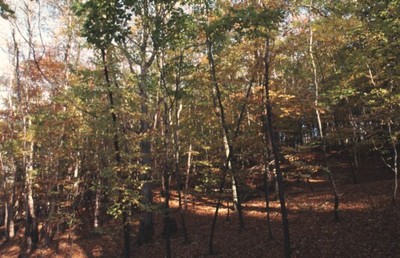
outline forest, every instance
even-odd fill
[[[51,0],[0,0],[0,257],[359,257],[398,257],[400,248],[400,214],[398,192],[398,176],[400,137],[400,0]]]

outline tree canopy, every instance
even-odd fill
[[[74,0],[8,1],[0,0],[0,15],[10,28],[3,49],[7,52],[8,68],[0,74],[2,91],[0,109],[0,215],[7,241],[16,238],[18,228],[25,228],[21,253],[31,254],[42,245],[51,246],[56,237],[79,228],[101,235],[107,225],[116,225],[124,240],[124,246],[118,256],[132,257],[133,243],[144,246],[153,239],[158,216],[162,216],[166,257],[172,257],[171,238],[177,229],[183,230],[186,243],[190,238],[190,228],[186,227],[189,200],[198,196],[216,205],[208,252],[213,253],[214,234],[219,208],[224,208],[223,199],[231,201],[240,222],[240,230],[246,230],[245,202],[260,193],[265,194],[265,210],[270,221],[269,195],[276,173],[279,183],[277,189],[283,221],[287,220],[285,213],[284,188],[300,181],[308,184],[314,178],[326,177],[336,201],[328,207],[338,216],[342,176],[338,164],[347,164],[352,182],[362,181],[361,166],[383,165],[395,180],[391,197],[394,205],[397,198],[398,151],[400,144],[400,37],[400,0],[376,1],[285,1],[167,0]],[[286,255],[290,258],[290,240],[285,239]],[[309,160],[310,153],[316,156]],[[339,179],[338,195],[336,184]]]

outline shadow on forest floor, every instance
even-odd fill
[[[397,256],[400,249],[400,208],[392,206],[391,201],[393,182],[388,180],[364,183],[356,185],[346,184],[339,184],[338,189],[340,200],[340,216],[341,222],[335,223],[333,217],[333,197],[326,182],[322,181],[311,182],[315,191],[304,185],[290,185],[287,190],[287,203],[289,214],[292,253],[294,257],[392,257]],[[243,207],[246,229],[240,232],[237,214],[231,211],[228,222],[226,218],[228,209],[226,205],[221,208],[215,234],[214,243],[215,257],[283,257],[283,245],[279,204],[276,200],[271,202],[271,226],[275,240],[269,240],[267,232],[264,197],[260,196],[244,203]],[[104,225],[98,234],[94,234],[87,230],[82,230],[89,225],[82,225],[80,230],[75,230],[70,236],[66,233],[55,239],[53,247],[47,248],[39,248],[31,257],[122,257],[122,231],[120,225],[114,221]],[[207,256],[208,245],[210,230],[215,204],[215,199],[197,198],[194,205],[190,205],[186,213],[186,222],[191,243],[184,244],[181,230],[171,240],[173,257],[203,257]],[[135,245],[135,235],[132,241],[132,257],[165,257],[165,241],[162,236],[162,214],[155,214],[155,221],[156,229],[153,242],[140,246]],[[18,257],[20,242],[23,234],[20,230],[17,240],[0,245],[0,257]],[[176,197],[172,199],[173,215],[180,226]],[[137,222],[133,225],[137,233]]]

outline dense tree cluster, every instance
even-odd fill
[[[241,214],[241,205],[248,187],[249,168],[262,165],[269,176],[276,169],[280,183],[283,222],[285,217],[282,179],[291,175],[285,170],[280,173],[279,165],[301,146],[318,146],[324,156],[330,148],[345,154],[354,169],[353,180],[357,181],[356,171],[365,153],[373,153],[395,174],[394,204],[396,199],[400,129],[399,113],[400,109],[400,0],[374,1],[219,1],[96,0],[0,1],[1,23],[9,24],[8,53],[11,64],[1,77],[1,85],[4,89],[0,109],[0,216],[8,239],[14,238],[17,222],[25,226],[26,252],[35,249],[40,241],[48,245],[61,231],[73,228],[84,220],[89,221],[94,232],[110,220],[121,221],[125,243],[124,254],[129,258],[131,243],[143,244],[151,240],[154,231],[152,214],[157,211],[164,215],[167,257],[170,253],[168,241],[177,223],[170,216],[169,200],[172,189],[178,194],[180,215],[179,227],[184,229],[186,241],[191,230],[185,227],[185,207],[189,195],[194,192],[206,194],[231,187],[232,199],[243,229],[246,223]],[[334,175],[324,161],[318,168],[329,176],[336,198]],[[158,188],[165,199],[162,206],[153,204],[153,191]],[[138,239],[131,239],[134,220],[140,221]],[[334,210],[340,209],[337,197]],[[213,253],[211,236],[209,250]]]

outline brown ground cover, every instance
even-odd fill
[[[382,172],[382,177],[386,180],[376,181],[375,177],[368,181],[365,176],[372,171],[367,171],[361,183],[356,185],[350,184],[348,180],[338,180],[338,189],[340,197],[340,222],[335,224],[333,214],[333,196],[323,176],[316,176],[309,182],[314,190],[304,184],[288,183],[286,195],[289,214],[292,252],[294,257],[400,257],[400,208],[393,206],[391,200],[393,181],[386,179],[388,172]],[[215,257],[283,257],[283,246],[279,202],[271,201],[271,215],[274,240],[268,239],[264,198],[260,196],[251,199],[244,203],[245,230],[240,231],[236,213],[230,212],[229,221],[226,220],[228,208],[224,205],[220,210],[215,237]],[[111,222],[104,225],[100,233],[94,234],[83,224],[55,239],[54,245],[48,248],[40,247],[29,257],[122,257],[122,230],[116,222]],[[173,257],[206,257],[212,217],[215,209],[215,200],[199,196],[189,207],[186,213],[186,221],[191,242],[184,244],[181,230],[172,239],[172,247]],[[162,214],[155,214],[156,230],[153,242],[139,247],[132,242],[132,254],[136,257],[165,257],[165,241],[162,235]],[[19,229],[19,235],[14,241],[0,244],[0,257],[18,257],[23,236],[23,232]],[[178,215],[176,195],[172,202],[173,215],[180,224]]]

